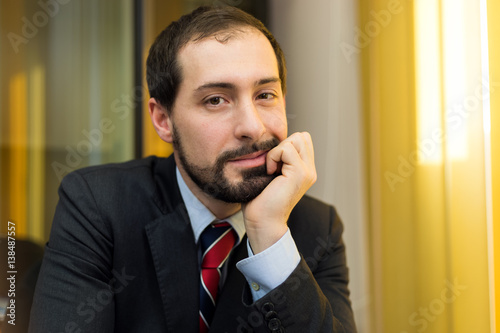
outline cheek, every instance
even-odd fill
[[[224,131],[223,122],[215,121],[201,122],[200,125],[192,129],[191,134],[193,138],[196,138],[193,143],[197,146],[195,148],[200,155],[200,160],[207,161],[211,163],[214,162],[225,146],[224,144],[228,141],[227,135],[227,131]]]
[[[268,123],[268,130],[281,141],[282,141],[287,138],[287,130],[288,132],[286,115],[283,113],[275,113],[269,118]]]
[[[283,137],[279,137],[280,141],[282,141],[288,137],[288,127],[286,119],[286,116],[285,118],[280,129],[280,135]]]

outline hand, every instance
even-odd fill
[[[315,182],[317,178],[314,160],[314,153],[312,141],[310,134],[306,132],[293,134],[267,153],[266,163],[268,175],[280,171],[281,172],[255,199],[246,204],[242,205],[242,209],[248,238],[253,252],[256,254],[265,250],[279,240],[287,231],[287,221],[291,211],[305,193]]]

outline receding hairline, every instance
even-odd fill
[[[195,45],[211,39],[216,41],[222,44],[226,44],[232,39],[244,38],[245,35],[250,34],[263,37],[267,42],[270,47],[273,51],[274,57],[276,61],[277,69],[279,73],[279,62],[277,56],[271,43],[265,34],[261,31],[254,27],[246,25],[239,25],[240,29],[229,28],[217,32],[208,36],[201,37],[199,35],[191,39],[187,42],[178,50],[177,55],[177,63],[181,72],[181,83],[184,76],[182,74],[181,55],[186,48],[191,45]],[[220,39],[216,36],[223,36],[223,39]],[[280,77],[279,82],[283,83]]]
[[[265,34],[261,31],[255,27],[249,25],[243,24],[236,24],[207,35],[205,35],[202,33],[198,33],[191,38],[180,48],[178,53],[189,44],[195,43],[199,43],[205,41],[209,39],[213,39],[217,41],[222,44],[226,43],[233,39],[243,38],[246,34],[254,34],[259,35],[265,38],[269,43],[272,47],[271,43]]]

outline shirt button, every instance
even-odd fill
[[[259,284],[255,283],[257,282],[252,282],[251,285],[252,289],[256,291],[258,291],[260,288]]]

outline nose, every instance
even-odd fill
[[[235,115],[236,121],[235,136],[241,140],[245,140],[258,141],[266,131],[266,128],[263,121],[261,112],[256,107],[253,102],[248,102],[241,105],[238,109]]]

